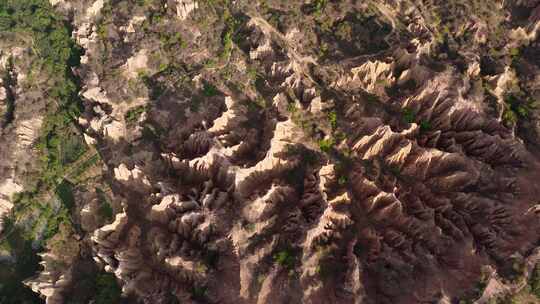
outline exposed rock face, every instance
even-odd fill
[[[400,1],[376,1],[369,5],[359,1],[271,2],[234,1],[222,7],[208,2],[179,0],[136,4],[118,4],[118,11],[108,1],[73,2],[70,8],[52,3],[73,14],[74,36],[86,52],[77,73],[81,78],[84,110],[79,120],[86,141],[102,153],[117,213],[111,223],[105,224],[96,216],[102,205],[94,195],[86,194],[79,220],[94,261],[120,282],[123,294],[144,303],[239,303],[454,303],[467,298],[483,304],[503,294],[520,292],[524,285],[506,282],[516,259],[526,265],[520,275],[528,277],[537,261],[540,236],[538,139],[526,132],[540,128],[538,111],[529,101],[540,95],[535,57],[538,52],[538,21],[515,14],[513,4],[493,0],[481,14],[465,15],[463,7],[475,13],[476,2],[459,5],[431,5]],[[71,267],[54,272],[48,267],[55,258],[48,253],[43,255],[45,270],[28,284],[52,303],[60,303],[69,290]],[[18,149],[29,149],[39,118],[21,120],[15,129]],[[473,290],[485,269],[489,270],[487,287],[481,294]],[[7,180],[0,188],[5,197],[17,191],[16,180]],[[507,46],[501,45],[493,27],[504,25]],[[515,6],[538,7],[536,3],[521,1]],[[452,12],[452,18],[441,17],[445,8]],[[301,13],[306,24],[297,23]],[[212,18],[199,20],[207,12]],[[210,43],[215,36],[220,45]],[[464,20],[457,26],[451,20]]]
[[[0,186],[0,232],[2,231],[3,221],[4,216],[7,215],[13,206],[10,200],[11,197],[18,192],[22,191],[22,186],[14,182],[13,179],[6,179]]]
[[[192,11],[198,8],[198,1],[196,0],[176,0],[177,4],[176,3],[177,14],[180,19],[181,20],[185,20],[189,15]]]
[[[59,258],[47,253],[41,255],[42,263],[44,270],[40,272],[39,277],[26,281],[25,284],[29,286],[34,292],[39,293],[45,297],[47,304],[59,304],[64,303],[64,298],[62,294],[69,285],[70,287],[71,279],[70,271],[65,271],[65,273],[60,272],[57,267],[52,265],[54,262],[58,262]]]
[[[148,180],[144,175],[142,171],[136,166],[132,171],[128,169],[125,164],[121,164],[119,167],[114,169],[115,178],[122,183],[126,185],[131,185],[143,191],[148,189],[152,186]]]
[[[123,67],[124,71],[125,70],[124,74],[128,79],[137,77],[140,72],[142,71],[143,72],[147,69],[148,65],[148,57],[147,52],[145,49],[141,50],[132,57],[128,59],[126,63]]]

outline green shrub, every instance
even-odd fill
[[[203,95],[207,97],[212,97],[218,95],[219,92],[215,86],[211,84],[207,83],[205,83],[203,87]]]
[[[291,249],[285,249],[281,251],[280,251],[274,255],[274,262],[278,264],[291,270],[294,266],[296,258],[295,258],[294,254]]]
[[[49,206],[45,206],[45,209],[41,212],[40,218],[45,219],[47,224],[45,231],[43,235],[43,240],[47,240],[53,237],[58,231],[61,225],[62,224],[71,225],[70,217],[69,213],[67,209],[63,208],[57,211],[52,210]]]
[[[315,0],[312,5],[313,13],[318,16],[320,16],[326,7],[328,2],[328,0]]]
[[[503,115],[503,121],[507,124],[514,124],[518,122],[518,120],[528,118],[531,110],[534,106],[530,99],[522,92],[516,92],[518,93],[508,94],[504,95],[505,109]]]
[[[506,109],[503,113],[503,121],[508,125],[512,125],[518,122],[518,117],[516,113],[510,109]]]
[[[98,200],[100,204],[99,214],[103,217],[108,220],[112,219],[114,214],[113,210],[105,193],[102,189],[98,188],[95,188]]]
[[[224,13],[223,13],[225,25],[225,29],[222,35],[222,40],[223,48],[220,57],[223,60],[227,60],[230,58],[233,48],[233,42],[238,42],[239,38],[237,35],[237,32],[241,25],[242,21],[239,17],[232,15],[228,9],[225,9]]]
[[[287,111],[292,114],[295,114],[297,111],[296,105],[293,103],[288,103],[287,106]]]
[[[432,128],[432,126],[430,122],[426,121],[421,121],[420,124],[420,129],[422,132],[426,132],[431,130]]]
[[[337,113],[334,111],[333,111],[329,113],[328,116],[329,121],[332,128],[334,131],[337,127]]]
[[[415,113],[410,109],[406,108],[402,110],[402,118],[404,122],[408,123],[412,123],[415,121],[416,117]]]
[[[164,33],[160,35],[160,42],[163,47],[166,51],[171,51],[178,47],[183,48],[185,48],[187,45],[186,41],[184,40],[179,32],[177,32],[173,34],[171,33]]]
[[[147,107],[143,105],[131,109],[127,111],[127,112],[125,115],[125,121],[129,124],[133,124],[137,122],[141,116],[147,109]]]
[[[328,138],[330,139],[325,139],[319,140],[318,145],[319,143],[319,147],[321,150],[322,151],[327,153],[331,151],[335,143],[333,138]]]
[[[193,287],[191,291],[192,297],[195,300],[202,301],[206,298],[207,292],[207,287],[201,286],[193,286]]]
[[[286,148],[285,156],[290,157],[296,157],[301,160],[301,165],[308,166],[314,166],[318,164],[320,160],[317,152],[309,149],[302,145],[295,145],[289,144]]]
[[[66,208],[71,210],[75,204],[75,201],[73,193],[73,185],[67,181],[65,180],[57,186],[56,191],[57,196],[59,197],[63,204]]]
[[[509,51],[510,56],[514,58],[519,56],[520,52],[519,48],[511,48]]]

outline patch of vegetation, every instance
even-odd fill
[[[70,164],[74,162],[82,155],[87,151],[87,147],[85,143],[79,135],[75,132],[69,132],[68,130],[64,130],[67,132],[61,135],[66,136],[70,137],[51,137],[48,148],[52,149],[55,144],[59,146],[55,147],[62,165],[66,165]]]
[[[205,286],[193,286],[191,292],[192,296],[192,300],[193,299],[197,301],[203,301],[206,299],[207,295],[208,288]]]
[[[155,77],[153,77],[149,76],[147,71],[143,70],[139,70],[141,71],[138,71],[138,78],[142,81],[149,91],[149,96],[151,100],[155,100],[162,96],[166,89],[161,82],[157,81],[156,81]]]
[[[215,68],[216,66],[216,61],[212,59],[206,59],[203,63],[204,68],[208,69]]]
[[[329,138],[327,139],[323,139],[319,140],[318,145],[319,143],[319,147],[323,152],[328,153],[332,150],[335,144],[335,142],[333,138]]]
[[[56,103],[57,107],[50,107],[51,110],[45,118],[42,133],[37,147],[40,152],[43,165],[42,184],[49,185],[56,183],[54,178],[62,174],[64,164],[74,161],[82,152],[84,146],[74,133],[71,124],[75,117],[79,115],[81,108],[76,81],[70,69],[79,64],[82,51],[73,41],[64,20],[57,16],[48,1],[42,0],[17,1],[12,0],[0,2],[0,15],[3,21],[0,25],[0,31],[20,33],[24,35],[31,35],[33,39],[33,49],[38,57],[45,63],[46,72],[53,77],[47,93]]]
[[[335,130],[337,127],[337,113],[334,111],[333,111],[328,114],[328,118],[332,129]]]
[[[203,95],[207,97],[212,97],[218,95],[219,93],[218,89],[213,85],[209,83],[204,83],[203,88]]]
[[[99,209],[98,211],[100,216],[106,220],[108,222],[109,222],[113,219],[114,213],[114,212],[109,202],[105,193],[101,189],[97,188],[96,187],[96,192],[99,202]]]
[[[223,16],[225,24],[225,29],[222,35],[222,42],[223,48],[220,57],[223,60],[229,60],[232,53],[234,42],[239,42],[240,36],[239,38],[238,32],[245,19],[240,16],[232,15],[228,9],[224,9]]]
[[[202,263],[198,262],[195,266],[195,271],[200,274],[203,274],[207,272],[208,268],[204,263]]]
[[[416,116],[416,114],[410,109],[406,108],[402,110],[402,117],[403,121],[407,123],[411,123],[415,122]]]
[[[328,57],[330,49],[329,48],[329,44],[326,42],[322,42],[319,47],[318,52],[318,57],[322,59],[324,59]]]
[[[97,276],[95,286],[96,293],[95,302],[97,304],[112,304],[119,303],[121,298],[121,289],[116,280],[115,275],[107,273],[102,273]]]
[[[74,207],[75,203],[75,201],[73,193],[73,185],[69,182],[65,180],[63,182],[58,185],[55,192],[62,202],[65,207],[69,210],[70,210]]]
[[[273,258],[275,263],[288,269],[292,269],[293,268],[296,261],[296,258],[293,251],[289,248],[287,248],[276,253]]]
[[[510,48],[509,53],[509,57],[510,55],[511,62],[513,66],[520,60],[521,56],[521,52],[520,48]]]
[[[291,145],[287,145],[286,154],[286,156],[291,157],[297,157],[301,160],[303,165],[310,166],[314,166],[318,164],[320,160],[318,155],[315,151],[308,149],[303,145],[293,145],[289,144]]]
[[[70,174],[73,180],[76,180],[82,175],[90,168],[97,165],[98,163],[101,159],[99,155],[100,154],[96,154],[91,157],[78,165],[76,169],[73,170]]]
[[[164,33],[160,34],[160,42],[165,51],[170,51],[175,49],[176,48],[186,48],[187,44],[187,42],[186,41],[182,39],[182,35],[178,32],[174,33]]]
[[[540,298],[540,262],[538,262],[532,272],[528,283],[530,287],[531,293],[535,295],[539,300]]]
[[[255,223],[249,223],[243,226],[243,227],[246,231],[251,232],[255,231],[256,226]]]
[[[138,106],[127,111],[127,112],[125,115],[125,121],[129,124],[133,124],[137,122],[141,116],[147,109],[148,108],[144,105],[140,105],[142,106]]]
[[[399,167],[390,165],[391,166],[384,166],[386,170],[391,173],[394,177],[399,178],[401,177],[401,169]]]
[[[294,115],[297,111],[296,105],[293,103],[288,103],[287,106],[287,111],[292,114]]]
[[[328,3],[328,0],[314,0],[309,4],[303,5],[302,10],[307,14],[312,14],[316,16],[321,16],[325,9]]]
[[[96,32],[98,37],[100,41],[107,41],[108,37],[108,27],[109,25],[110,24],[101,22],[101,23],[98,24]]]
[[[136,4],[140,6],[147,6],[151,4],[152,4],[153,0],[136,0]]]
[[[86,151],[86,145],[75,131],[72,122],[72,117],[64,111],[60,110],[59,112],[49,113],[45,118],[37,146],[40,155],[40,159],[42,166],[41,181],[44,186],[49,187],[54,187],[63,174],[66,168]]]
[[[246,73],[248,79],[254,83],[257,78],[257,77],[261,77],[261,76],[255,67],[248,67]]]
[[[10,218],[27,221],[25,226],[19,226],[14,220],[5,229],[9,233],[8,242],[13,254],[17,255],[17,263],[8,272],[7,278],[2,278],[2,290],[0,294],[0,303],[41,303],[42,301],[20,282],[35,274],[39,267],[37,254],[41,249],[41,244],[56,235],[61,225],[69,227],[71,223],[68,209],[74,205],[71,186],[63,181],[64,172],[86,151],[86,146],[75,128],[76,117],[80,115],[82,107],[78,94],[78,83],[72,72],[72,68],[79,65],[82,51],[72,39],[70,29],[65,19],[56,14],[49,1],[43,0],[20,1],[16,0],[0,1],[0,33],[9,32],[25,37],[31,37],[32,49],[43,65],[43,72],[50,77],[44,95],[49,97],[48,111],[44,118],[36,147],[39,154],[40,172],[34,184],[26,186],[26,191],[15,196],[13,209]],[[56,193],[62,202],[61,207],[54,207],[43,201],[42,197],[47,197],[48,193]]]
[[[513,111],[509,109],[506,109],[503,113],[502,119],[506,125],[514,125],[518,122],[518,118],[517,114]]]
[[[41,211],[40,218],[41,219],[46,221],[46,227],[43,233],[43,239],[48,240],[57,234],[59,230],[62,225],[71,226],[71,221],[68,209],[62,208],[59,210],[55,210],[48,205],[43,206]]]
[[[522,92],[515,93],[504,95],[505,109],[503,113],[503,121],[508,125],[512,125],[517,123],[521,119],[527,119],[529,116],[532,109],[534,109],[533,102]]]
[[[432,130],[432,126],[430,122],[421,120],[419,126],[420,124],[420,131],[422,132],[426,132]]]
[[[223,46],[223,50],[220,56],[222,60],[228,60],[230,57],[232,52],[233,46],[233,42],[232,37],[233,33],[232,30],[226,30],[224,34],[222,40]]]

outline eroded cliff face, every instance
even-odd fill
[[[144,303],[450,303],[477,299],[481,303],[521,292],[538,260],[537,248],[540,236],[538,118],[535,102],[540,97],[538,55],[539,1],[473,3],[416,3],[409,1],[313,1],[309,2],[279,1],[54,1],[55,9],[72,18],[75,40],[86,50],[76,74],[81,78],[84,112],[78,120],[87,143],[95,147],[103,159],[103,177],[112,186],[107,194],[113,202],[115,218],[105,223],[99,216],[98,192],[91,190],[77,197],[77,214],[83,233],[80,241],[98,266],[119,280],[123,294]],[[46,270],[29,285],[52,303],[61,303],[78,285],[71,277],[76,260],[71,256],[62,271]],[[45,266],[59,256],[47,252],[43,257]],[[487,276],[485,292],[476,287]]]

